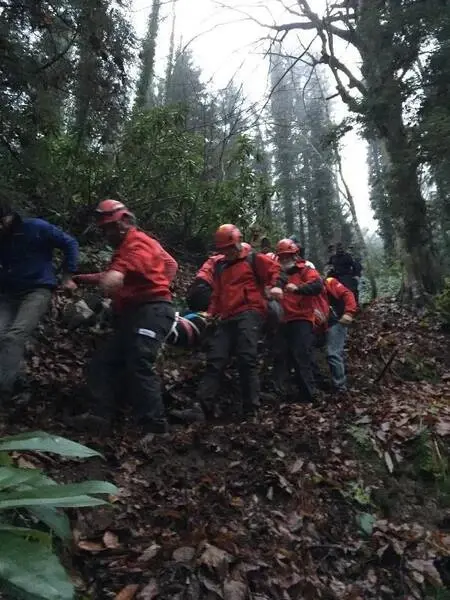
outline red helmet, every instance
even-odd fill
[[[224,249],[241,243],[242,236],[240,231],[235,225],[229,224],[224,224],[218,228],[215,234],[215,243],[216,249]]]
[[[120,221],[125,216],[133,216],[132,214],[122,202],[110,199],[106,199],[99,203],[95,211],[97,223],[99,225],[104,225],[106,224]]]
[[[286,238],[281,240],[277,244],[276,249],[276,253],[278,256],[282,254],[296,254],[299,252],[299,248],[297,244],[290,239]]]

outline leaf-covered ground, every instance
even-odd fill
[[[0,434],[34,428],[62,434],[102,450],[107,461],[65,462],[43,456],[23,456],[20,460],[43,467],[60,480],[105,477],[121,489],[109,508],[73,513],[74,547],[69,561],[82,598],[194,600],[260,600],[408,598],[449,598],[444,587],[450,584],[450,475],[449,470],[450,398],[449,337],[390,303],[380,301],[367,308],[353,328],[349,344],[351,392],[339,400],[325,394],[319,407],[280,402],[272,396],[256,417],[244,422],[226,421],[188,426],[177,425],[168,436],[156,437],[148,456],[138,449],[139,432],[125,418],[119,419],[114,435],[105,439],[81,434],[70,427],[67,417],[83,409],[87,399],[82,387],[82,368],[100,335],[85,330],[69,334],[58,326],[58,303],[50,322],[42,330],[28,369],[33,382],[31,399],[3,410],[0,420]],[[203,365],[201,353],[167,352],[162,366],[169,406],[189,406]],[[383,366],[392,358],[392,365],[383,373]],[[270,372],[265,368],[265,381],[270,383]]]

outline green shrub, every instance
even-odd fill
[[[450,278],[446,278],[445,283],[444,289],[441,294],[436,297],[435,302],[436,307],[441,317],[445,324],[450,325]]]
[[[54,551],[54,537],[67,544],[71,539],[71,530],[67,515],[60,509],[102,505],[108,502],[95,495],[117,494],[117,488],[112,484],[102,481],[89,481],[73,484],[59,484],[42,473],[39,469],[23,468],[14,465],[10,452],[17,451],[32,451],[49,452],[68,457],[87,458],[100,455],[95,451],[70,440],[38,431],[0,439],[0,593],[5,592],[9,597],[27,600],[71,600],[74,596],[74,587]]]

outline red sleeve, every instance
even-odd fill
[[[166,272],[164,261],[160,251],[161,245],[156,241],[149,237],[143,242],[139,240],[120,249],[113,258],[107,270],[115,270],[125,275],[128,273],[134,273],[150,281],[154,281],[156,275],[159,279],[162,273],[165,278]]]
[[[261,278],[261,282],[264,286],[271,287],[282,287],[282,283],[280,273],[280,263],[274,260],[267,255],[258,253],[255,257],[255,267],[259,277]]]
[[[166,276],[170,283],[172,283],[176,275],[178,269],[178,265],[175,259],[161,246],[161,255],[164,262],[165,268],[165,272]]]
[[[322,292],[323,288],[323,282],[318,271],[316,269],[304,265],[301,271],[301,279],[302,283],[299,287],[297,293],[301,295],[312,296],[318,296]]]
[[[199,278],[205,281],[210,285],[213,286],[214,274],[215,265],[222,256],[220,255],[213,255],[205,261],[196,274],[196,278]]]
[[[355,298],[353,293],[346,287],[335,278],[327,278],[326,283],[327,291],[332,295],[338,300],[344,300],[344,313],[354,315],[357,311],[357,306]]]
[[[73,280],[77,283],[83,283],[92,285],[96,285],[99,284],[101,279],[104,274],[104,272],[98,272],[100,273],[82,274],[77,274],[73,276]]]

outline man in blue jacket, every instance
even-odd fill
[[[76,240],[48,222],[34,218],[23,218],[7,203],[0,202],[0,392],[12,392],[20,370],[24,354],[25,344],[49,307],[53,291],[58,284],[53,264],[53,254],[55,249],[61,250],[64,255],[62,286],[68,290],[76,287],[71,277],[77,268],[78,254],[78,244]]]

